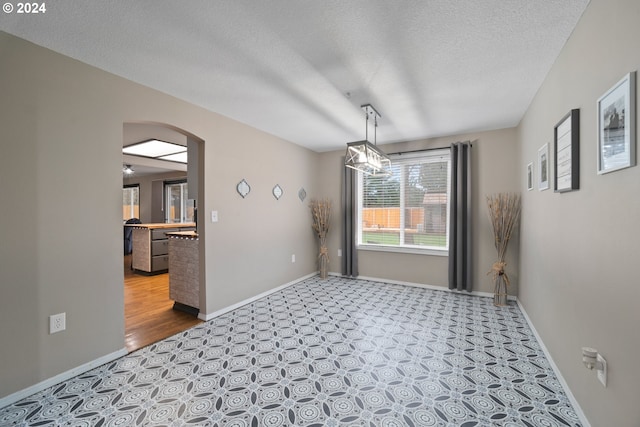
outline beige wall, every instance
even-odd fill
[[[123,122],[165,123],[190,132],[204,141],[203,172],[204,201],[199,203],[206,275],[206,298],[201,303],[201,312],[210,313],[315,271],[315,249],[308,206],[297,198],[298,189],[303,186],[311,197],[316,194],[317,154],[254,129],[0,32],[0,132],[3,152],[0,158],[0,199],[12,207],[4,210],[0,227],[0,344],[0,398],[73,368],[124,348],[124,334],[121,207]],[[48,316],[60,312],[67,313],[67,331],[53,335],[48,335]],[[252,193],[244,200],[236,193],[235,186],[243,177],[252,185]],[[279,202],[270,193],[276,182],[285,190]],[[219,223],[206,220],[214,209],[219,211]],[[67,205],[78,207],[73,215],[67,215]],[[291,263],[291,254],[296,254],[296,264]]]
[[[499,192],[519,191],[522,172],[515,161],[518,151],[517,137],[515,129],[499,130],[386,145],[380,148],[389,153],[440,147],[448,147],[452,142],[472,140],[472,171],[474,247],[474,291],[493,292],[493,286],[490,277],[486,275],[495,260],[495,249],[485,201],[486,196]],[[371,277],[438,286],[448,287],[448,256],[422,255],[360,250],[358,254],[360,275]],[[341,273],[341,259],[336,256],[342,244],[341,237],[342,229],[340,221],[341,203],[341,182],[345,150],[322,153],[320,160],[322,193],[329,195],[336,205],[333,220],[334,227],[329,236],[330,271]],[[507,257],[509,274],[512,279],[510,294],[515,295],[517,291],[518,277],[517,234]]]
[[[640,38],[640,3],[636,0],[592,0],[579,23],[531,105],[519,128],[521,151],[518,167],[523,170],[526,164],[534,160],[538,149],[543,143],[552,143],[554,126],[571,109],[580,108],[580,190],[571,193],[554,194],[553,190],[526,192],[523,185],[523,222],[521,244],[521,282],[520,299],[586,415],[594,426],[639,426],[640,422],[638,353],[640,355],[639,314],[640,289],[637,271],[640,207],[640,166],[600,176],[596,174],[597,99],[629,72],[640,69],[638,45]],[[591,346],[599,350],[609,363],[609,382],[606,389],[599,384],[594,371],[588,371],[581,363],[582,346]]]

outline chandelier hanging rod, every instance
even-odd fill
[[[361,105],[361,109],[365,112],[365,119],[366,117],[365,126],[365,139],[368,140],[368,125],[369,117],[373,115],[374,121],[374,144],[377,145],[377,140],[376,142],[377,134],[377,120],[382,117],[375,108],[370,104]]]

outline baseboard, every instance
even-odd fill
[[[357,279],[365,280],[374,282],[395,284],[415,287],[448,292],[466,295],[470,295],[482,297],[486,297],[493,298],[494,294],[489,292],[485,292],[475,291],[470,292],[453,290],[445,287],[433,285],[419,283],[402,281],[387,279],[363,276],[358,276]],[[517,297],[513,296],[508,296],[508,300],[517,301]],[[339,274],[335,273],[330,273],[331,275],[340,276]]]
[[[199,313],[198,318],[204,321],[208,321],[243,306],[286,288],[302,281],[310,278],[315,276],[319,273],[317,271],[312,273],[262,293],[241,301],[235,304],[223,308],[211,313]]]
[[[548,361],[571,403],[583,427],[589,427],[591,426],[580,406],[571,391],[567,383],[564,379],[559,369],[553,360],[548,350],[544,344],[542,339],[538,333],[522,304],[518,298],[517,301],[518,306],[540,346]]]
[[[0,398],[0,408],[3,408],[27,397],[67,380],[124,356],[128,353],[126,348],[123,348],[115,352],[111,353],[62,373],[2,398]]]

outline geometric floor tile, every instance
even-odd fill
[[[337,277],[323,280],[313,277],[29,397],[0,410],[0,426],[68,425],[73,426],[362,426],[580,426],[580,422],[517,305],[494,307],[492,299],[413,287]]]

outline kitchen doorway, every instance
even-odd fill
[[[167,201],[165,188],[167,183],[180,182],[184,184],[176,188],[189,198],[192,207],[204,202],[203,163],[199,156],[203,156],[204,141],[184,131],[168,125],[159,123],[138,123],[128,122],[123,125],[123,148],[151,140],[164,141],[177,146],[184,146],[188,151],[188,158],[183,162],[164,161],[153,158],[123,154],[123,222],[130,221],[134,218],[143,224],[175,222],[175,217],[168,215],[168,209],[173,208]],[[131,245],[127,248],[127,227],[125,226],[125,246],[123,259],[125,335],[125,347],[131,352],[173,335],[202,322],[197,316],[173,309],[174,301],[169,298],[169,274],[165,272],[158,274],[140,274],[147,273],[133,269]],[[200,262],[200,282],[204,284],[204,263]],[[200,286],[200,302],[204,301],[204,286]],[[203,259],[204,244],[199,244],[200,253],[199,258]],[[197,227],[200,239],[202,242],[204,229]],[[129,169],[134,172],[125,173],[125,169]],[[137,217],[126,218],[133,215]]]

